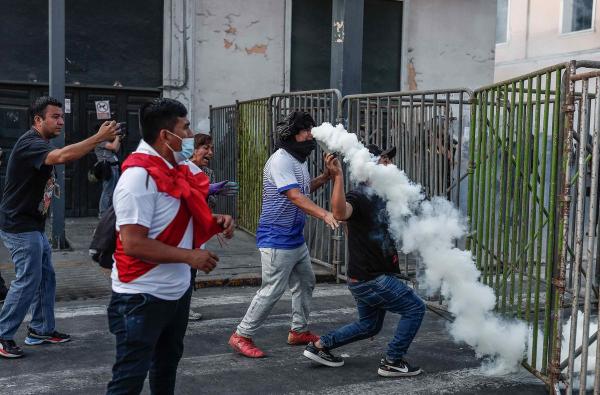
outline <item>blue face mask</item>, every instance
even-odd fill
[[[194,137],[186,138],[182,138],[171,132],[167,132],[180,139],[182,143],[182,147],[180,151],[174,151],[167,143],[167,147],[173,152],[175,161],[179,163],[184,161],[188,159],[193,155],[194,147]]]

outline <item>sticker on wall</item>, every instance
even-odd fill
[[[96,109],[97,119],[101,120],[102,119],[110,119],[110,105],[108,100],[105,100],[101,101],[95,101],[95,105]]]
[[[71,113],[71,100],[69,98],[65,98],[65,111],[64,111],[66,114]]]

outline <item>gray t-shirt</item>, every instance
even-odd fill
[[[111,162],[111,163],[116,162],[118,162],[118,158],[115,152],[111,150],[106,148],[106,146],[109,142],[108,141],[104,141],[96,146],[94,151],[96,156],[99,161],[105,160]]]

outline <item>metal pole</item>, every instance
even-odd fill
[[[49,0],[49,94],[63,104],[65,95],[65,0]],[[66,198],[65,187],[65,165],[55,165],[56,179],[60,189],[60,194],[59,198],[54,198],[52,202],[52,224],[51,239],[53,248],[58,249],[64,249],[69,248],[65,235],[65,202]],[[56,148],[64,147],[65,143],[65,131],[52,141]]]
[[[330,75],[331,87],[339,89],[343,96],[350,94],[361,92],[362,72],[362,49],[364,0],[332,0],[332,34],[331,57],[331,71]]]

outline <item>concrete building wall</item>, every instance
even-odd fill
[[[494,65],[496,0],[411,0],[406,2],[405,19],[405,55],[403,85],[405,89],[437,89],[463,87],[472,88],[490,83],[493,79]]]
[[[241,100],[266,96],[284,90],[285,8],[287,2],[279,0],[165,0],[164,77],[164,84],[178,87],[165,89],[164,95],[184,102],[190,110],[190,118],[194,127],[203,119],[208,117],[209,105],[218,106],[232,103],[236,99]],[[183,46],[184,38],[187,43],[187,82]],[[184,37],[184,25],[188,37]]]
[[[561,33],[561,0],[509,0],[508,21],[508,42],[496,45],[495,81],[500,81],[513,77],[531,72],[544,67],[574,59],[600,60],[600,33],[598,29],[600,22],[600,11],[597,3],[594,16],[593,29],[584,31],[567,33]]]
[[[164,95],[184,102],[189,109],[193,127],[208,116],[209,106],[231,104],[236,100],[255,98],[289,90],[291,26],[291,0],[164,0],[164,51],[163,71]],[[403,20],[401,76],[403,90],[475,87],[493,82],[494,63],[496,2],[492,0],[403,0],[404,6]]]

